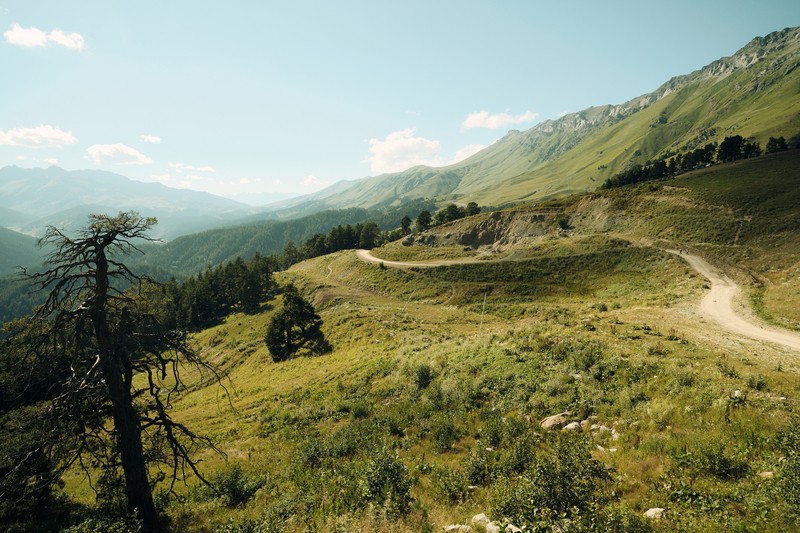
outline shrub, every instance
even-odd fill
[[[500,479],[492,489],[491,504],[493,515],[510,517],[517,526],[552,523],[564,517],[571,518],[589,510],[599,499],[601,482],[610,479],[604,465],[590,456],[590,444],[585,437],[559,434],[554,436],[550,452],[538,457],[533,465],[521,476]]]
[[[431,431],[434,449],[440,453],[446,452],[452,448],[453,444],[457,441],[460,436],[458,431],[454,423],[451,418],[447,417],[448,418],[440,418],[434,423]]]
[[[432,368],[427,364],[424,363],[417,366],[414,371],[414,382],[417,389],[422,390],[428,387],[434,378],[434,374]]]
[[[781,473],[778,483],[778,491],[780,495],[796,515],[800,514],[800,417],[794,416],[791,421],[788,429],[779,434],[778,438],[779,448],[784,455],[785,459],[781,465]]]
[[[467,478],[464,472],[443,468],[436,468],[432,474],[432,480],[436,497],[442,502],[452,505],[464,502],[467,496]]]
[[[264,476],[249,475],[244,472],[239,465],[234,465],[218,473],[213,480],[213,484],[223,499],[226,505],[233,507],[247,502],[261,487],[265,485],[267,480]]]
[[[410,490],[412,485],[412,480],[409,475],[406,467],[397,457],[392,455],[384,448],[371,459],[366,467],[362,480],[362,492],[365,500],[374,503],[383,504],[390,500],[401,512],[407,510],[411,502]]]
[[[747,384],[749,388],[759,391],[765,390],[767,387],[767,383],[766,378],[762,375],[750,375],[747,380]]]
[[[487,451],[486,448],[478,448],[470,453],[463,461],[464,473],[469,484],[474,485],[484,486],[489,484],[495,476],[497,472],[497,455],[495,452]]]

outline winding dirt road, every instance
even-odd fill
[[[733,302],[740,290],[736,283],[700,257],[692,254],[685,254],[675,250],[665,250],[682,258],[697,272],[709,280],[712,288],[700,303],[699,310],[702,315],[716,322],[726,330],[754,339],[778,344],[800,352],[800,334],[771,327],[765,327],[741,317],[734,310]],[[457,260],[441,260],[422,262],[406,262],[382,260],[371,255],[368,250],[356,250],[357,255],[361,260],[373,263],[378,263],[397,268],[428,267],[485,261],[472,258]]]
[[[371,255],[370,251],[365,249],[360,249],[356,251],[358,258],[364,261],[378,264],[382,263],[386,266],[398,268],[412,268],[414,267],[421,268],[443,266],[473,263],[485,263],[487,260],[470,257],[471,258],[434,260],[422,262],[408,262],[384,260]]]
[[[709,280],[711,284],[711,289],[701,302],[699,308],[701,313],[732,332],[755,339],[782,345],[800,352],[800,334],[776,328],[762,326],[758,324],[747,320],[736,313],[733,306],[733,302],[740,289],[729,277],[719,271],[699,256],[688,254],[682,254],[675,250],[666,250],[677,255],[687,262],[694,270]]]

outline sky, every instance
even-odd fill
[[[525,130],[542,121],[597,105],[618,104],[653,90],[673,76],[688,73],[741,48],[753,38],[800,23],[800,4],[797,0],[619,1],[379,1],[244,1],[0,0],[0,166],[106,169],[137,180],[205,191],[255,204],[286,196],[315,192],[338,181],[397,171],[419,164],[441,166],[460,161],[504,136],[511,129]]]

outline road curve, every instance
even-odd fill
[[[739,288],[735,282],[697,255],[680,252],[676,250],[665,250],[682,258],[697,272],[709,280],[711,289],[701,302],[699,308],[701,314],[713,320],[729,331],[754,339],[778,344],[800,352],[800,334],[771,327],[765,327],[745,319],[735,312],[733,304],[734,299],[739,292]],[[407,262],[383,260],[372,256],[368,250],[356,250],[357,255],[361,260],[373,263],[382,263],[387,266],[399,268],[429,267],[485,261],[472,258],[456,260],[440,260],[421,262]]]
[[[782,345],[800,352],[800,334],[775,328],[762,326],[747,320],[736,313],[733,306],[734,299],[739,292],[739,287],[727,276],[716,269],[701,257],[691,254],[681,253],[675,250],[666,250],[677,255],[687,262],[694,270],[709,280],[711,287],[710,291],[702,300],[699,308],[701,313],[732,332],[755,339]]]
[[[473,258],[473,257],[459,259],[439,260],[434,260],[422,262],[413,262],[393,261],[381,259],[371,255],[370,251],[365,249],[358,249],[356,252],[357,257],[362,260],[367,262],[379,264],[381,263],[387,266],[398,268],[422,268],[453,265],[459,264],[480,263],[485,263],[487,260]]]

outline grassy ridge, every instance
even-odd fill
[[[797,397],[796,362],[775,352],[759,350],[766,359],[754,359],[749,351],[721,350],[694,333],[690,317],[683,314],[702,285],[679,260],[653,252],[612,246],[610,253],[585,254],[558,273],[565,281],[561,294],[543,300],[515,294],[516,315],[507,315],[508,294],[491,293],[481,327],[481,293],[468,289],[493,277],[479,265],[468,265],[478,281],[457,281],[437,269],[417,273],[398,271],[361,263],[345,252],[300,264],[287,274],[315,297],[336,351],[331,356],[272,364],[259,340],[268,316],[233,316],[223,325],[201,333],[196,340],[232,372],[234,417],[212,389],[188,394],[176,407],[189,423],[211,432],[248,479],[262,477],[268,481],[243,507],[229,508],[221,500],[190,494],[190,502],[170,509],[181,526],[202,529],[227,521],[278,524],[291,530],[357,528],[415,531],[461,521],[481,511],[496,515],[513,504],[516,475],[530,475],[559,445],[580,446],[581,439],[561,445],[538,427],[538,419],[568,409],[574,418],[610,428],[587,433],[595,458],[615,470],[614,480],[601,483],[613,498],[598,496],[595,517],[610,516],[648,530],[640,515],[650,505],[670,508],[666,529],[701,529],[750,526],[777,530],[790,526],[769,496],[772,485],[755,474],[778,468],[780,451],[768,437],[787,425],[792,406],[778,397]],[[404,466],[411,483],[412,504],[404,512],[385,500],[364,499],[360,483],[386,453]],[[655,259],[642,274],[653,284],[636,291],[614,291],[619,268],[627,259],[638,265],[643,257]],[[590,283],[605,305],[576,289],[588,270],[594,273]],[[746,390],[746,401],[733,405],[731,398],[735,389]],[[219,459],[209,455],[208,468],[227,471]],[[499,286],[514,273],[502,272],[491,281]],[[547,261],[533,262],[542,272]]]
[[[402,271],[359,261],[353,252],[340,252],[300,263],[279,276],[282,283],[293,282],[316,306],[334,350],[330,355],[274,363],[263,342],[266,327],[281,298],[267,303],[261,315],[235,315],[193,337],[203,354],[229,372],[228,388],[192,387],[175,402],[174,415],[192,428],[211,436],[228,458],[205,452],[203,468],[223,488],[220,497],[197,487],[193,479],[166,509],[176,530],[223,531],[434,531],[482,512],[497,520],[508,517],[517,525],[563,526],[561,515],[587,530],[663,531],[780,531],[797,529],[797,508],[792,506],[785,484],[792,475],[785,443],[791,434],[800,390],[800,359],[788,351],[728,334],[694,312],[706,283],[678,258],[647,244],[661,239],[686,244],[742,269],[770,264],[759,276],[794,283],[798,232],[794,228],[797,153],[712,168],[675,179],[550,202],[546,209],[568,216],[570,229],[559,228],[555,215],[549,233],[509,246],[503,261]],[[582,433],[543,430],[539,421],[561,411],[584,426]],[[430,232],[431,242],[457,231],[469,232],[469,219]],[[69,493],[90,499],[89,488],[74,477],[66,479]],[[664,521],[649,521],[642,516],[651,506],[668,509]],[[777,315],[770,286],[764,285],[764,307]],[[450,244],[440,253],[452,257],[468,253]],[[417,247],[397,247],[411,260]],[[749,229],[730,224],[745,219]],[[800,302],[784,290],[788,302]]]

